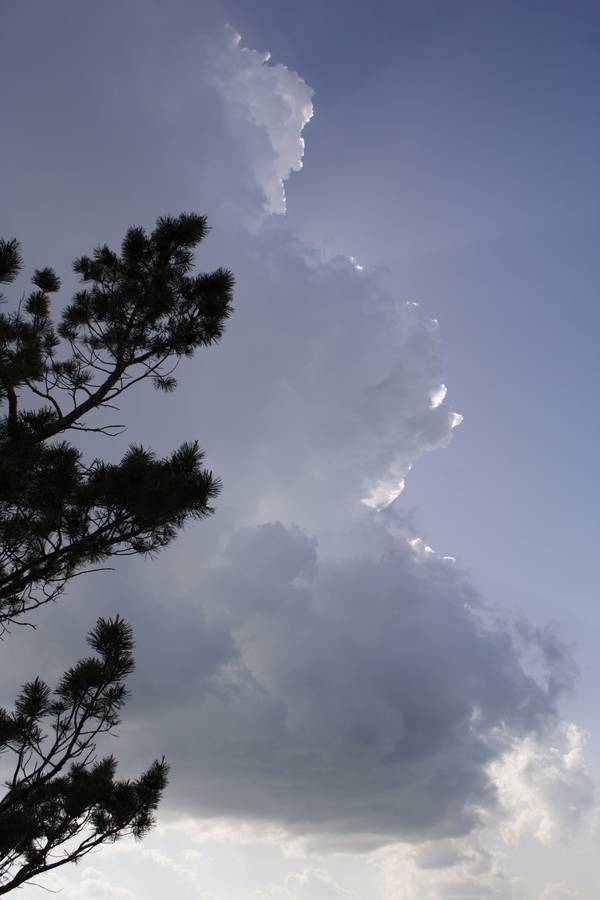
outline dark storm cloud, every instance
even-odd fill
[[[298,832],[349,836],[361,847],[402,837],[419,838],[465,833],[477,823],[481,810],[494,806],[495,791],[488,765],[524,736],[540,734],[554,719],[553,669],[557,656],[548,657],[544,643],[536,645],[549,675],[537,681],[524,671],[512,633],[480,610],[471,588],[451,564],[436,558],[420,559],[404,540],[390,540],[380,558],[358,557],[333,561],[320,560],[315,542],[297,527],[271,523],[234,533],[221,566],[205,568],[201,582],[203,614],[195,597],[177,608],[176,658],[166,672],[158,671],[151,702],[158,715],[143,710],[143,685],[136,686],[134,734],[154,745],[167,733],[176,776],[172,790],[178,807],[200,815],[228,815],[275,820]],[[158,659],[165,636],[151,618],[140,634],[140,657],[145,669]]]

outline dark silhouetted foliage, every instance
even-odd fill
[[[104,246],[73,264],[84,286],[63,311],[57,328],[50,319],[50,295],[60,288],[59,278],[49,267],[33,273],[33,288],[13,313],[0,313],[0,400],[8,409],[0,424],[0,625],[18,621],[30,611],[56,597],[73,575],[116,554],[151,553],[167,545],[188,519],[208,516],[220,482],[202,466],[203,454],[196,443],[185,444],[165,460],[140,447],[132,445],[120,463],[109,465],[97,459],[85,464],[80,452],[64,439],[69,430],[115,434],[121,427],[88,422],[90,414],[114,406],[115,398],[135,384],[149,378],[156,388],[171,392],[177,385],[172,373],[180,358],[219,340],[231,311],[233,276],[221,268],[209,274],[192,275],[193,251],[207,233],[205,217],[185,214],[175,218],[162,217],[149,237],[142,228],[129,228],[119,255]],[[22,266],[19,244],[13,240],[0,242],[0,283],[12,282]]]
[[[96,759],[96,738],[119,724],[119,714],[127,695],[124,681],[133,668],[133,641],[130,627],[118,616],[111,620],[99,619],[87,639],[96,655],[81,660],[65,673],[54,692],[38,678],[24,685],[11,712],[0,708],[0,752],[4,754],[3,762],[10,772],[5,793],[0,802],[0,895],[7,893],[39,875],[70,862],[75,862],[100,845],[128,834],[140,838],[151,828],[155,811],[167,781],[168,768],[164,759],[155,761],[136,781],[115,781],[116,762],[112,756]]]
[[[157,389],[172,391],[176,386],[173,372],[180,358],[219,340],[231,311],[233,276],[221,268],[209,274],[192,275],[193,251],[207,233],[205,217],[185,214],[175,218],[160,218],[150,236],[141,228],[129,228],[119,255],[105,246],[74,263],[83,285],[54,326],[50,314],[50,299],[61,283],[50,267],[33,272],[33,288],[14,311],[0,313],[0,403],[6,410],[0,421],[0,631],[27,618],[35,608],[57,597],[70,579],[109,558],[126,554],[150,554],[167,545],[187,521],[210,515],[220,484],[203,465],[203,454],[196,442],[186,443],[163,460],[141,446],[131,446],[119,462],[85,461],[80,450],[66,439],[71,431],[117,434],[123,427],[89,421],[91,414],[113,408],[117,397],[135,384],[149,378]],[[38,677],[23,687],[12,713],[0,709],[0,761],[10,773],[0,805],[0,895],[43,873],[83,857],[98,846],[128,833],[140,838],[150,827],[168,775],[165,760],[157,761],[136,781],[116,781],[114,757],[96,758],[96,739],[116,727],[126,694],[125,679],[133,667],[133,642],[129,626],[119,617],[99,621],[87,640],[97,655],[84,659],[67,671],[54,692]],[[23,266],[17,241],[0,241],[0,284],[12,283]]]

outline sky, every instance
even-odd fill
[[[118,244],[128,226],[189,209],[207,214],[212,231],[197,255],[200,269],[228,266],[236,275],[235,312],[220,344],[183,363],[175,395],[142,390],[122,403],[127,435],[85,444],[86,453],[117,459],[132,440],[166,453],[185,439],[198,438],[224,487],[215,516],[186,530],[156,561],[123,560],[114,572],[77,580],[58,605],[40,612],[36,633],[19,629],[3,643],[1,702],[7,703],[32,669],[50,682],[84,651],[84,635],[97,616],[120,612],[135,626],[137,666],[116,749],[122,773],[132,775],[164,752],[173,771],[155,831],[141,844],[122,842],[45,881],[64,898],[278,900],[593,900],[600,894],[596,860],[600,822],[594,785],[599,776],[597,528],[598,253],[600,14],[595,2],[377,2],[234,0],[4,2],[0,56],[3,78],[0,233],[20,238],[29,270],[51,264],[64,276],[63,303],[74,286],[70,261],[100,243]],[[41,894],[31,885],[21,893],[28,900]]]

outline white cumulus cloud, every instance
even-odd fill
[[[304,150],[303,128],[313,116],[312,90],[298,75],[281,64],[272,64],[270,54],[246,48],[242,44],[241,35],[228,27],[226,45],[213,57],[215,64],[209,76],[221,93],[231,116],[246,116],[254,127],[266,136],[270,152],[257,159],[255,175],[264,193],[266,211],[272,213],[286,212],[285,182],[291,173],[302,169]]]
[[[541,842],[548,843],[560,839],[567,841],[576,833],[585,815],[593,810],[593,784],[584,759],[585,737],[574,723],[565,723],[555,734],[551,743],[541,743],[532,736],[522,741],[501,760],[492,765],[492,773],[497,785],[500,801],[508,814],[503,830],[505,835],[511,841],[524,834],[534,834]]]
[[[550,884],[544,889],[543,893],[539,896],[538,900],[580,900],[581,894],[578,892],[571,889],[566,882],[556,883]]]

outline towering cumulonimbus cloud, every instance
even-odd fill
[[[80,587],[97,593],[98,605],[115,605],[135,626],[138,668],[118,750],[128,768],[146,761],[148,747],[167,753],[174,773],[166,802],[173,814],[275,824],[324,848],[371,850],[403,842],[407,845],[389,861],[390,878],[401,867],[408,897],[476,896],[482,884],[490,898],[509,897],[492,855],[473,837],[483,825],[511,821],[550,836],[556,822],[574,826],[591,806],[592,792],[577,731],[560,725],[557,704],[574,679],[568,653],[550,632],[510,625],[484,603],[458,565],[424,545],[396,501],[411,468],[423,453],[447,445],[462,417],[449,406],[439,354],[439,327],[415,302],[393,297],[375,272],[348,259],[325,260],[293,231],[280,213],[285,210],[284,181],[301,167],[304,150],[302,131],[312,113],[312,91],[299,76],[255,51],[244,49],[237,34],[197,36],[170,68],[148,77],[142,105],[153,109],[156,133],[177,133],[183,181],[173,200],[206,207],[215,226],[200,265],[228,264],[237,275],[236,310],[221,345],[183,366],[176,396],[135,399],[128,438],[166,448],[179,438],[199,437],[225,486],[215,518],[186,533],[159,562],[133,564],[114,582],[108,599],[105,585]],[[83,603],[49,619],[43,637],[62,660],[89,625],[89,608]],[[311,872],[282,888],[281,897],[347,896],[327,876]],[[191,108],[203,112],[201,125],[188,115]],[[547,736],[561,739],[548,751]]]
[[[394,502],[411,467],[423,452],[445,446],[462,418],[449,407],[439,359],[439,328],[415,302],[394,299],[375,273],[344,259],[324,260],[278,217],[263,219],[254,205],[255,228],[237,228],[220,243],[236,262],[238,308],[222,347],[203,367],[219,387],[214,399],[200,397],[194,410],[190,381],[182,392],[218,463],[226,485],[223,516],[213,524],[220,536],[206,553],[189,538],[180,545],[181,590],[188,598],[178,609],[177,662],[164,682],[164,714],[159,726],[173,736],[171,753],[178,776],[173,795],[191,814],[270,820],[335,846],[375,847],[400,839],[416,841],[464,836],[508,803],[507,789],[498,787],[520,746],[534,747],[558,723],[556,701],[571,686],[573,674],[568,654],[549,632],[511,627],[484,604],[452,559],[441,558],[410,532]],[[312,93],[299,76],[244,47],[229,33],[209,81],[224,107],[228,139],[248,147],[248,163],[268,207],[273,201],[271,174],[282,181],[299,166]],[[591,786],[581,757],[573,758],[570,804],[582,813],[590,806]],[[159,648],[152,633],[143,633],[139,644],[155,659]],[[538,657],[531,670],[525,660]]]

